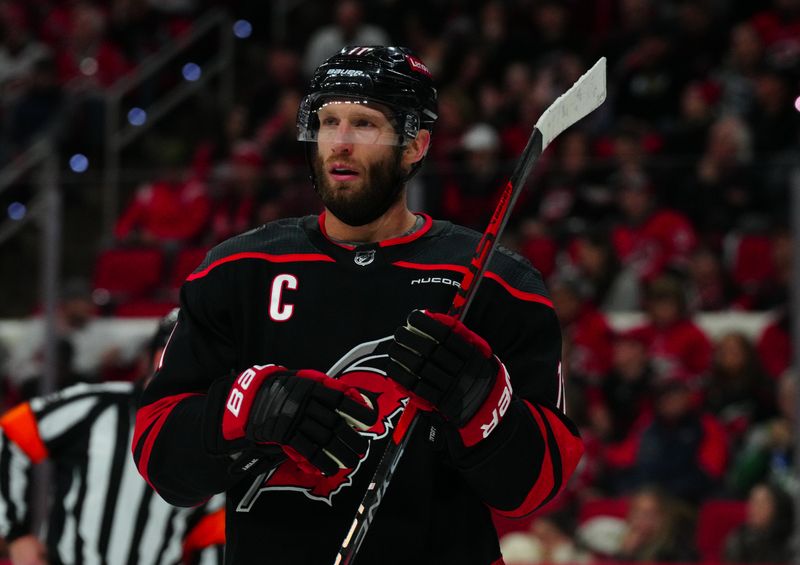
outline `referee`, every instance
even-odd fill
[[[159,498],[140,476],[129,452],[137,402],[145,383],[110,382],[99,384],[78,384],[52,395],[18,405],[0,418],[0,535],[6,539],[12,563],[16,565],[74,565],[92,563],[114,565],[221,564],[224,544],[224,498],[216,496],[202,506],[189,509],[172,507]],[[45,544],[32,532],[29,506],[32,465],[47,459],[53,462],[55,475]],[[161,321],[152,343],[151,360],[158,357],[177,319],[176,310]]]

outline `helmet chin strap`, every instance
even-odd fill
[[[424,157],[412,165],[410,170],[404,178],[402,184],[404,185],[410,181],[418,172],[421,167]]]

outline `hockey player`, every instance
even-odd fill
[[[512,517],[528,514],[555,496],[573,471],[583,450],[576,430],[563,414],[564,394],[559,368],[561,342],[558,321],[538,272],[529,263],[506,250],[496,254],[464,324],[445,315],[480,236],[475,232],[408,210],[404,188],[428,152],[436,117],[436,94],[428,68],[409,50],[401,47],[347,47],[316,70],[298,114],[298,138],[305,143],[314,187],[326,209],[321,215],[278,221],[231,239],[214,249],[181,288],[181,314],[159,370],[138,411],[133,453],[141,473],[170,503],[192,505],[217,492],[227,491],[227,563],[331,564],[403,407],[410,399],[426,407],[356,561],[360,564],[497,564],[502,562],[490,509]]]
[[[209,565],[221,563],[224,541],[223,510],[224,498],[219,496],[195,509],[172,508],[152,492],[137,473],[128,453],[137,400],[144,382],[109,382],[97,384],[77,384],[49,396],[35,398],[12,409],[0,418],[0,534],[8,543],[12,565],[77,565],[87,563],[154,565],[200,564]],[[55,473],[46,540],[41,540],[31,529],[31,510],[29,504],[31,467],[47,458],[52,462]],[[149,370],[151,358],[158,358],[177,319],[177,310],[162,320],[151,342],[148,357],[144,362]]]

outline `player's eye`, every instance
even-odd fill
[[[335,126],[338,124],[338,120],[331,116],[327,116],[329,117],[321,117],[320,120],[320,124],[323,126]]]
[[[353,126],[359,128],[373,128],[377,126],[372,121],[365,118],[358,118],[353,121]]]

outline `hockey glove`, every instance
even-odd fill
[[[434,408],[457,427],[465,446],[472,446],[488,436],[496,428],[509,407],[512,392],[510,380],[503,364],[494,356],[488,343],[453,317],[414,309],[408,317],[407,324],[397,329],[390,347],[387,375],[404,389]]]
[[[227,395],[221,421],[221,434],[224,441],[242,445],[242,439],[248,448],[257,447],[269,450],[270,446],[277,446],[306,472],[332,475],[344,468],[354,468],[367,451],[368,440],[354,430],[366,430],[377,421],[377,413],[370,401],[357,390],[320,372],[312,370],[294,371],[275,365],[257,366],[243,372],[234,382]],[[242,459],[252,456],[254,452],[249,448]]]

